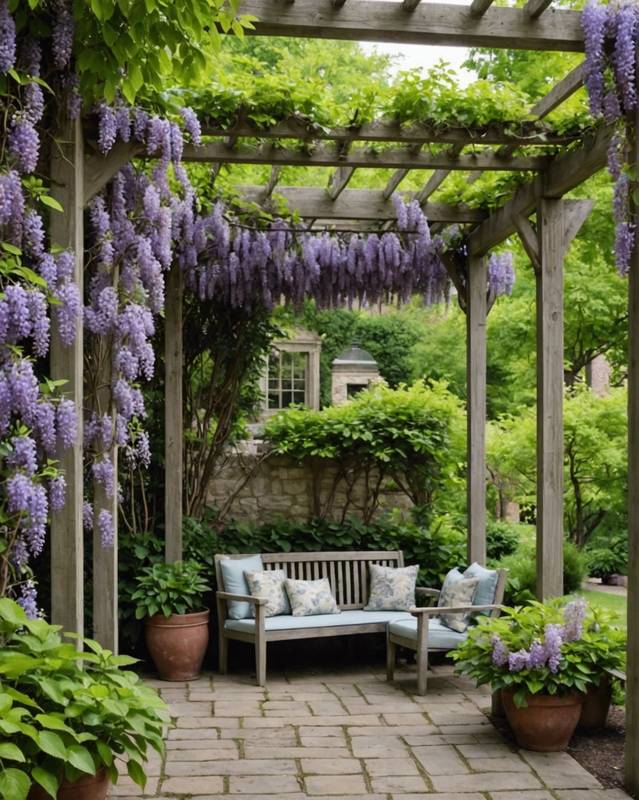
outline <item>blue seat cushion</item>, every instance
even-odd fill
[[[222,574],[224,591],[235,594],[250,595],[251,593],[244,572],[259,572],[263,570],[261,555],[257,554],[242,559],[224,558],[219,561]],[[228,601],[228,614],[231,619],[240,620],[249,617],[251,613],[251,607],[248,602],[234,601]]]
[[[464,578],[469,579],[478,578],[479,582],[473,601],[473,605],[490,605],[494,603],[495,599],[495,595],[498,579],[498,571],[488,569],[475,562],[467,568],[463,574]],[[490,612],[481,612],[485,614]]]
[[[265,619],[265,631],[271,631],[305,629],[354,625],[387,623],[393,620],[404,620],[409,621],[414,618],[408,612],[386,611],[345,610],[338,614],[327,614],[302,617],[289,615],[282,615],[271,617]],[[238,620],[234,619],[227,619],[225,623],[225,629],[249,633],[255,633],[255,620],[251,618]]]
[[[438,618],[430,618],[428,625],[428,644],[429,650],[443,650],[447,651],[455,648],[467,638],[467,632],[461,633],[454,631],[442,624]],[[389,622],[389,628],[390,632],[407,639],[417,640],[417,619],[413,617],[407,620],[401,619]]]

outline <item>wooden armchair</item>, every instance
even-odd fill
[[[499,569],[493,604],[449,607],[428,606],[410,609],[414,619],[408,620],[398,620],[390,622],[387,628],[387,680],[393,680],[396,660],[397,646],[401,646],[416,652],[417,670],[417,684],[418,694],[425,695],[427,688],[428,652],[449,652],[466,639],[468,633],[460,633],[445,627],[437,618],[442,613],[490,612],[490,616],[497,617],[501,610],[506,581],[507,570]],[[440,589],[417,587],[416,597],[429,597],[436,601],[439,597]]]

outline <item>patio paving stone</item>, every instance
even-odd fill
[[[177,685],[150,681],[170,704],[176,726],[168,732],[165,761],[154,756],[149,764],[149,782],[143,792],[124,774],[109,796],[115,800],[215,800],[233,795],[244,800],[268,800],[280,796],[286,800],[508,800],[629,800],[623,792],[602,789],[596,779],[567,754],[541,754],[520,750],[505,741],[487,717],[491,696],[453,675],[451,667],[438,665],[429,679],[429,696],[415,696],[415,671],[400,667],[396,684],[388,684],[378,669],[273,674],[266,689],[253,686],[248,675],[205,675],[199,680]]]

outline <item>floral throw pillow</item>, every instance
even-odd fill
[[[284,585],[286,574],[283,570],[245,571],[245,576],[251,595],[255,597],[266,598],[265,611],[265,616],[269,617],[292,613]],[[252,606],[251,616],[255,616],[255,610]]]
[[[445,581],[438,603],[438,607],[447,607],[472,606],[479,582],[479,578],[466,579],[460,576],[458,580]],[[456,612],[458,613],[441,613],[440,618],[442,624],[454,631],[463,633],[467,630],[470,619],[470,613]]]
[[[286,579],[285,585],[292,610],[292,616],[308,616],[326,614],[336,614],[340,612],[332,593],[330,584],[327,578],[309,581]]]
[[[416,606],[415,591],[418,569],[418,565],[400,568],[386,567],[370,563],[370,590],[369,601],[363,610],[370,611],[378,611],[385,610],[406,611]]]

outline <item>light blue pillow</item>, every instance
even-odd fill
[[[498,579],[498,572],[495,570],[489,570],[475,562],[464,571],[463,578],[478,578],[479,582],[473,602],[474,605],[490,605],[494,603],[496,590]]]
[[[250,590],[244,574],[245,572],[263,571],[263,565],[261,556],[257,554],[246,558],[240,559],[224,558],[219,561],[223,579],[224,591],[235,594],[250,595]],[[236,620],[245,619],[251,617],[251,607],[248,602],[234,601],[229,601],[227,605],[229,618]]]

